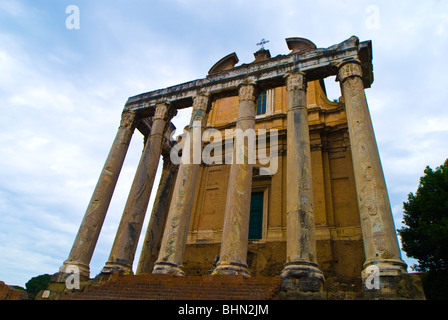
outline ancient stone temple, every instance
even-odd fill
[[[150,283],[164,278],[179,284],[190,278],[219,279],[221,287],[238,279],[271,279],[278,284],[277,298],[328,298],[333,293],[359,292],[358,297],[391,297],[414,298],[422,297],[416,280],[406,272],[406,265],[402,260],[377,146],[364,90],[373,84],[372,45],[370,41],[360,42],[355,36],[341,43],[322,50],[304,38],[287,38],[286,42],[289,53],[272,57],[269,51],[263,48],[254,54],[255,61],[240,65],[236,53],[224,57],[213,66],[205,78],[130,97],[124,108],[120,125],[69,256],[53,279],[55,283],[64,281],[76,266],[84,280],[91,278],[89,265],[135,127],[145,136],[145,145],[110,253],[98,280],[129,275]],[[174,127],[171,122],[178,109],[192,107],[191,122],[177,142],[171,137]],[[134,259],[151,193],[155,199],[137,267],[133,270]],[[341,86],[341,98],[337,101],[328,101],[323,79],[334,75]],[[164,158],[160,183],[152,190],[160,157]]]

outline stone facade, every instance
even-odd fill
[[[320,81],[314,81],[308,84],[307,93],[307,114],[309,127],[312,187],[312,195],[314,207],[315,235],[317,246],[317,262],[324,269],[326,277],[338,279],[338,281],[353,281],[359,278],[365,261],[361,226],[359,215],[346,116],[342,102],[332,102],[327,99]],[[264,192],[263,228],[261,240],[249,241],[248,252],[249,269],[252,276],[275,276],[280,274],[286,259],[287,208],[286,202],[288,173],[287,160],[287,132],[288,122],[287,115],[288,93],[285,85],[273,89],[270,103],[271,113],[255,118],[255,129],[279,129],[278,141],[279,149],[277,173],[270,175],[259,175],[257,169],[252,179],[252,191]],[[184,266],[188,274],[206,274],[214,269],[220,250],[231,164],[201,166],[189,229]],[[236,127],[238,97],[229,97],[215,101],[210,112],[208,126],[221,130],[223,137],[226,130]]]
[[[145,135],[145,145],[109,258],[102,271],[102,277],[115,273],[130,274],[159,159],[164,156],[164,168],[136,274],[150,273],[179,276],[218,275],[252,277],[281,277],[281,298],[324,298],[325,290],[341,291],[368,290],[372,266],[382,285],[374,291],[374,297],[396,297],[398,291],[397,284],[407,280],[406,266],[401,258],[380,160],[364,92],[373,82],[371,41],[361,42],[355,37],[325,49],[317,48],[311,41],[300,38],[286,39],[290,53],[272,58],[268,50],[263,49],[256,53],[253,63],[236,66],[238,59],[235,53],[226,56],[213,66],[206,78],[130,97],[125,106],[120,127],[69,257],[53,279],[61,282],[67,277],[66,266],[76,265],[85,278],[89,277],[89,264],[134,127]],[[199,133],[203,137],[198,144],[189,139],[184,140],[180,164],[169,164],[169,154],[176,142],[169,139],[174,126],[170,122],[178,109],[192,107],[191,121],[183,138]],[[216,147],[238,139],[238,129],[245,132],[253,130],[257,147],[262,140],[267,142],[252,163],[250,144],[235,145],[217,154]],[[342,97],[337,101],[328,101],[323,79],[335,75],[341,86]],[[258,193],[258,229],[256,238],[250,235],[252,195]],[[208,163],[194,152],[208,149],[217,163]],[[260,113],[257,109],[258,99],[262,99]]]

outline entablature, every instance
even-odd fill
[[[357,37],[353,36],[342,43],[324,49],[320,48],[310,51],[293,52],[288,55],[282,55],[257,63],[245,64],[226,70],[208,75],[206,78],[195,80],[174,86],[137,95],[129,98],[125,106],[124,110],[135,110],[150,117],[154,112],[154,106],[158,103],[169,102],[175,110],[192,106],[192,97],[199,92],[206,92],[210,94],[213,100],[228,96],[236,96],[238,92],[238,86],[249,79],[265,90],[285,85],[284,77],[287,73],[296,70],[300,70],[306,74],[307,81],[319,80],[331,76],[338,76],[338,66],[343,62],[350,59],[355,59],[361,62],[364,86],[368,89],[373,81],[372,52],[371,41],[360,42]]]

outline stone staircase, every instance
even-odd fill
[[[87,287],[81,292],[69,294],[62,298],[65,300],[276,300],[281,287],[281,281],[280,277],[258,277],[246,278],[239,276],[194,276],[178,277],[166,275],[145,274],[147,275],[113,275],[108,280],[104,280],[94,283]]]

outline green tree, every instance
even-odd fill
[[[448,271],[448,158],[443,165],[433,170],[428,166],[424,171],[425,175],[420,178],[420,184],[415,194],[411,193],[408,196],[408,202],[404,202],[404,222],[405,226],[398,231],[402,240],[403,249],[409,257],[415,258],[419,263],[413,267],[414,270],[422,272],[430,271],[437,272],[441,271],[444,272]]]
[[[443,300],[448,299],[448,158],[443,165],[433,170],[428,166],[424,171],[425,175],[421,177],[419,186],[415,194],[411,193],[408,196],[408,201],[404,203],[404,222],[405,226],[398,231],[401,237],[403,249],[409,257],[416,259],[419,263],[411,268],[417,271],[423,272],[422,277],[424,289],[427,299]]]
[[[51,275],[47,274],[43,274],[32,278],[25,284],[26,290],[28,294],[28,296],[32,299],[34,299],[37,293],[42,290],[45,290],[48,286],[50,282]]]

